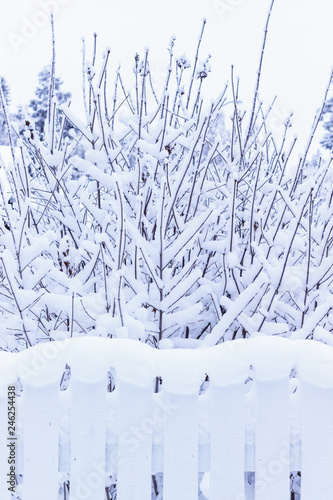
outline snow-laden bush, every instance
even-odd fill
[[[200,38],[195,59],[174,55],[174,38],[170,42],[164,89],[154,89],[154,75],[149,64],[149,51],[134,58],[133,89],[127,91],[119,68],[112,92],[107,71],[109,51],[105,53],[102,66],[98,72],[95,54],[92,63],[85,62],[84,92],[86,120],[79,119],[66,104],[59,107],[64,121],[57,123],[59,105],[53,96],[54,68],[51,77],[48,121],[44,141],[40,141],[32,122],[27,119],[25,137],[17,140],[11,131],[12,161],[1,169],[0,269],[1,283],[1,348],[11,350],[24,348],[37,342],[77,335],[131,337],[159,346],[181,346],[212,345],[222,341],[261,333],[294,337],[317,337],[330,342],[328,331],[332,330],[332,247],[333,225],[332,168],[323,161],[308,162],[307,156],[311,139],[298,165],[291,164],[290,157],[296,141],[288,136],[290,120],[286,119],[284,136],[279,142],[269,128],[272,107],[265,111],[258,94],[260,70],[252,108],[247,111],[240,108],[238,84],[233,78],[229,97],[227,86],[214,103],[204,103],[201,91],[210,70],[209,57],[199,61]],[[72,124],[71,139],[64,139],[63,132],[68,121]],[[312,137],[322,112],[315,119]],[[230,103],[234,110],[229,121]],[[2,96],[2,108],[7,109]]]

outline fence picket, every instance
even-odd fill
[[[333,388],[324,388],[313,385],[301,379],[300,387],[301,397],[302,427],[302,441],[301,452],[302,456],[301,487],[301,496],[302,500],[325,500],[333,498],[333,477],[332,473],[333,467],[333,427],[332,423],[333,411]]]
[[[152,413],[152,401],[153,387],[152,383],[146,387],[137,386],[121,379],[117,377],[117,382],[116,389],[119,397],[118,416],[118,446],[117,469],[117,500],[146,500],[151,497],[152,444],[152,431],[154,424],[154,416]]]
[[[104,500],[105,496],[105,452],[106,430],[106,389],[107,385],[106,376],[103,378],[90,383],[86,381],[74,379],[73,374],[70,385],[71,397],[71,438],[70,483],[70,500]]]
[[[165,412],[164,425],[164,449],[163,500],[192,500],[197,499],[198,495],[198,394],[174,394],[164,390],[166,406],[169,410]]]
[[[23,500],[33,500],[45,498],[45,492],[47,492],[47,500],[58,500],[58,465],[59,443],[59,383],[53,383],[42,386],[37,386],[26,383],[23,384],[23,413],[24,431],[23,454]]]
[[[256,435],[255,456],[256,463],[255,480],[255,500],[290,500],[290,494],[289,478],[290,470],[289,435],[289,375],[277,380],[256,380],[256,418],[255,431]]]
[[[240,383],[227,386],[217,386],[213,385],[210,387],[211,407],[210,454],[210,500],[244,500],[244,467],[245,441],[244,418],[244,390],[245,382]]]

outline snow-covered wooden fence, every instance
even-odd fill
[[[255,471],[255,500],[290,500],[289,476],[291,471],[301,471],[301,500],[326,500],[333,497],[333,348],[317,342],[263,337],[229,342],[207,349],[155,350],[142,343],[126,340],[93,338],[89,337],[38,345],[18,354],[0,352],[0,483],[1,499],[10,500],[8,455],[13,438],[8,435],[8,387],[20,380],[24,389],[16,400],[16,473],[23,473],[23,500],[58,500],[59,479],[65,472],[70,474],[70,500],[103,500],[105,496],[105,482],[110,474],[117,474],[117,500],[147,500],[151,498],[151,474],[163,471],[163,500],[193,500],[198,498],[198,472],[210,472],[210,500],[244,500],[244,471]],[[66,363],[71,369],[68,390],[60,391],[60,383]],[[115,391],[107,392],[108,373],[111,367],[116,374]],[[162,377],[161,391],[154,395],[155,377]],[[210,379],[202,385],[207,374]]]

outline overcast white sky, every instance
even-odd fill
[[[161,75],[168,62],[167,44],[174,33],[177,38],[174,53],[179,55],[185,52],[192,61],[203,17],[207,17],[207,25],[201,53],[203,59],[209,52],[212,56],[212,73],[207,81],[207,93],[212,97],[216,96],[230,77],[230,65],[235,64],[235,74],[241,77],[241,96],[246,101],[253,93],[265,20],[271,0],[32,0],[0,0],[1,11],[0,24],[0,74],[5,76],[12,89],[12,100],[14,104],[27,103],[33,95],[37,82],[37,75],[42,67],[50,62],[50,32],[45,12],[51,8],[55,11],[57,55],[57,73],[65,82],[63,89],[73,91],[73,108],[77,110],[81,99],[81,37],[85,36],[88,48],[95,30],[99,36],[99,49],[101,53],[108,45],[111,49],[111,59],[115,68],[121,60],[126,75],[126,68],[131,68],[135,52],[142,52],[145,45],[150,48],[152,70]],[[333,60],[332,25],[333,5],[331,0],[275,0],[262,79],[261,96],[267,104],[277,95],[275,116],[277,128],[281,117],[293,111],[294,134],[300,136],[300,141],[308,135],[315,111],[320,106],[328,80]]]

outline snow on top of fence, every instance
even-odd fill
[[[115,369],[118,377],[129,383],[144,387],[150,384],[156,376],[161,376],[167,390],[176,393],[196,393],[207,373],[214,385],[222,386],[244,381],[251,365],[254,369],[258,380],[272,380],[282,378],[289,375],[291,369],[296,366],[303,379],[321,387],[333,387],[333,348],[320,342],[309,340],[291,340],[279,337],[260,336],[255,338],[234,340],[206,349],[172,349],[156,350],[146,344],[128,339],[115,339],[91,337],[78,337],[61,341],[39,344],[19,353],[0,352],[0,377],[3,389],[17,377],[29,384],[43,386],[60,380],[66,364],[71,367],[72,376],[76,379],[92,383],[105,377],[111,366]]]

